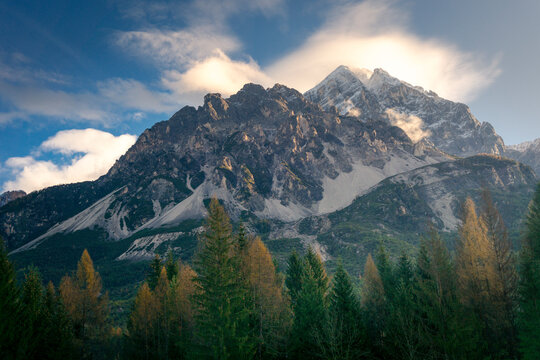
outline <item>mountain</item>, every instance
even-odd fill
[[[376,69],[372,72],[365,69],[358,69],[340,66],[312,89],[305,93],[306,98],[321,105],[325,110],[331,110],[333,106],[340,114],[360,116],[364,121],[383,120],[400,127],[415,141],[428,140],[441,150],[453,155],[462,156],[469,156],[481,153],[486,153],[500,155],[504,154],[504,142],[488,122],[480,123],[465,104],[453,102],[442,98],[432,91],[426,91],[420,87],[414,86],[391,76],[382,69]]]
[[[316,103],[295,90],[279,84],[267,89],[255,84],[247,84],[237,93],[226,99],[216,93],[206,95],[202,107],[183,107],[168,120],[157,123],[142,133],[135,144],[114,164],[107,174],[94,181],[52,187],[31,193],[0,207],[0,235],[5,238],[11,256],[20,267],[32,264],[40,267],[45,279],[57,280],[72,267],[84,248],[89,250],[104,279],[117,291],[110,296],[125,296],[145,274],[145,262],[156,252],[164,254],[169,248],[186,261],[194,254],[209,198],[215,196],[223,203],[235,223],[244,222],[249,230],[260,235],[282,265],[292,248],[302,252],[308,245],[318,248],[331,266],[340,255],[349,269],[356,273],[365,256],[381,243],[387,245],[393,255],[413,250],[430,222],[450,237],[455,234],[460,204],[467,195],[477,199],[482,186],[491,189],[513,234],[517,233],[536,180],[533,170],[528,166],[494,155],[480,155],[458,158],[438,149],[431,138],[411,140],[415,133],[393,125],[389,119],[386,96],[376,92],[374,73],[373,84],[356,79],[349,88],[331,89],[331,82],[315,93],[339,95],[354,93],[366,100],[365,106],[339,113],[330,96]],[[418,103],[426,94],[393,79],[393,86],[404,87],[398,100],[406,104]],[[437,98],[433,106],[465,107]],[[473,138],[479,134],[473,116],[459,120],[472,122]],[[431,105],[422,105],[420,109],[429,110]],[[447,141],[448,147],[457,142]]]
[[[540,137],[538,139],[531,141],[515,145],[510,145],[506,147],[505,156],[506,156],[529,165],[534,169],[537,174],[540,174]]]
[[[52,235],[99,227],[105,229],[110,239],[123,239],[140,230],[174,226],[187,219],[203,217],[206,211],[204,201],[213,195],[220,199],[235,219],[245,212],[260,218],[293,221],[308,216],[331,212],[349,205],[354,198],[385,178],[408,170],[450,159],[448,155],[424,144],[414,144],[401,129],[377,121],[366,123],[352,117],[326,112],[319,106],[306,100],[298,91],[279,85],[267,90],[258,85],[250,84],[226,100],[218,94],[206,95],[202,108],[185,107],[166,121],[158,123],[143,133],[129,151],[119,159],[106,175],[96,181],[50,188],[34,193],[0,211],[0,220],[4,225],[4,235],[11,250],[26,245],[21,250],[35,246]]]
[[[26,195],[26,192],[25,192],[21,190],[18,190],[14,191],[7,191],[1,194],[0,195],[0,207],[1,207],[9,202],[24,196]]]

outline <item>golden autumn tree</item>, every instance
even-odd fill
[[[128,321],[127,329],[128,329],[127,338],[126,355],[130,358],[137,359],[152,359],[155,339],[156,307],[155,300],[146,281],[140,288],[136,296],[133,308]]]
[[[102,293],[102,284],[100,274],[94,270],[93,262],[87,250],[85,249],[78,263],[76,273],[72,276],[66,275],[62,280],[60,286],[60,293],[67,312],[71,318],[74,329],[75,336],[79,343],[84,357],[92,353],[93,344],[102,341],[105,333],[106,321],[108,314],[108,293]]]
[[[284,346],[287,333],[290,326],[290,312],[288,306],[288,302],[283,292],[283,279],[278,276],[277,272],[270,253],[259,237],[255,237],[247,246],[243,263],[244,272],[248,283],[253,301],[257,335],[259,339],[258,348],[259,357],[268,354],[278,354],[284,350]]]
[[[495,259],[494,248],[487,235],[487,230],[484,220],[477,216],[475,205],[471,198],[467,198],[464,204],[462,224],[459,229],[459,236],[457,247],[456,269],[461,298],[465,305],[485,313],[487,305],[496,282]]]

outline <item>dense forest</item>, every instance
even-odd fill
[[[140,285],[125,326],[113,326],[109,314],[108,296],[87,250],[82,254],[76,270],[63,278],[57,288],[51,283],[44,287],[37,268],[27,269],[23,283],[19,283],[3,244],[0,251],[0,353],[3,359],[383,359],[540,359],[540,189],[539,185],[525,217],[525,227],[519,253],[514,252],[502,219],[487,191],[478,205],[468,198],[463,205],[462,220],[455,243],[450,248],[432,228],[421,241],[417,256],[413,259],[404,255],[392,260],[383,247],[368,257],[361,279],[351,278],[341,263],[332,277],[327,273],[323,261],[315,249],[309,248],[305,254],[291,253],[284,274],[279,270],[261,239],[248,233],[241,224],[235,229],[224,209],[215,198],[210,203],[204,231],[200,236],[198,250],[190,265],[176,260],[171,251],[163,261],[158,255],[150,264],[147,279]]]

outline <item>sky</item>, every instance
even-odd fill
[[[305,92],[340,65],[371,69],[382,68],[400,79],[436,92],[443,97],[468,104],[479,121],[491,123],[508,145],[540,138],[540,72],[538,68],[540,23],[540,3],[536,0],[464,0],[444,1],[422,0],[371,0],[365,1],[333,0],[193,0],[187,1],[99,0],[87,1],[65,0],[36,1],[24,0],[12,1],[0,0],[0,191],[22,189],[29,192],[53,185],[94,179],[104,174],[135,141],[138,135],[158,121],[165,120],[185,105],[200,106],[205,93],[218,92],[225,96],[235,93],[248,81],[269,87],[278,82]]]

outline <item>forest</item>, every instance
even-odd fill
[[[247,232],[242,224],[234,226],[218,200],[212,199],[196,253],[190,264],[176,260],[172,251],[163,259],[156,255],[133,301],[125,325],[112,325],[108,295],[89,253],[85,249],[74,272],[65,275],[56,288],[51,282],[44,286],[37,268],[26,269],[23,281],[17,281],[17,275],[3,245],[0,250],[0,352],[2,359],[439,359],[540,359],[540,183],[525,215],[520,250],[516,252],[488,190],[483,191],[482,201],[476,204],[469,198],[463,202],[461,223],[454,244],[446,244],[433,227],[422,237],[416,257],[410,258],[404,254],[393,260],[382,246],[373,254],[368,255],[361,278],[352,278],[340,262],[333,275],[327,274],[323,259],[314,247],[309,247],[305,254],[291,253],[286,268],[282,273],[260,238]]]

